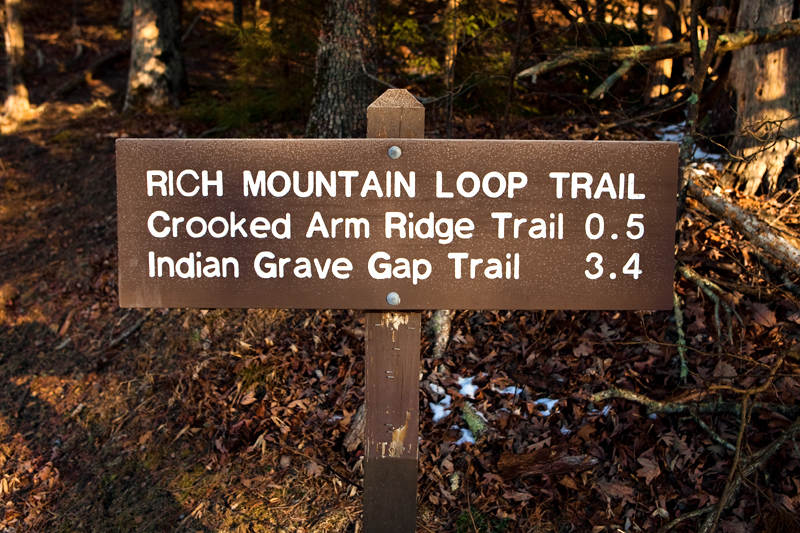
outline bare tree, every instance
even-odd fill
[[[31,111],[28,93],[24,80],[22,70],[25,58],[24,47],[23,29],[20,16],[20,0],[5,0],[6,15],[5,32],[5,39],[7,59],[7,94],[4,107],[4,113],[7,118],[14,120],[25,119]]]
[[[169,105],[178,106],[180,93],[186,88],[186,77],[180,49],[181,35],[181,9],[180,0],[134,0],[134,6],[131,51],[131,61],[124,110],[128,111],[143,104],[157,107]]]
[[[374,69],[373,54],[377,8],[375,0],[327,0],[316,60],[314,88],[315,95],[309,120],[306,130],[306,137],[335,138],[362,137],[366,131],[366,109],[374,98],[375,88],[372,79],[366,74]]]
[[[794,177],[796,156],[800,139],[800,119],[798,115],[800,100],[800,38],[749,47],[734,52],[730,80],[735,96],[737,119],[737,135],[730,150],[742,159],[731,164],[728,169],[737,185],[748,194],[770,193],[785,186],[786,179]],[[784,0],[742,0],[739,10],[737,27],[741,30],[777,24],[798,18],[798,3]]]

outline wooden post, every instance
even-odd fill
[[[417,469],[419,422],[419,378],[421,335],[421,314],[396,312],[367,312],[366,317],[365,410],[364,444],[365,448],[364,503],[363,524],[365,533],[410,533],[416,530]],[[369,106],[367,112],[369,138],[422,138],[424,134],[424,108],[407,90],[388,90]]]

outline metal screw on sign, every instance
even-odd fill
[[[391,292],[387,295],[386,300],[389,305],[396,306],[400,304],[401,300],[399,294],[396,292]]]
[[[398,159],[402,154],[402,153],[401,149],[397,146],[393,146],[388,150],[388,154],[391,159]]]

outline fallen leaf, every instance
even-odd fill
[[[519,491],[507,491],[503,494],[503,498],[510,500],[521,502],[527,501],[531,499],[533,496],[525,492]]]
[[[324,472],[323,468],[314,461],[311,461],[305,464],[305,469],[308,474],[313,477],[318,477]]]
[[[660,468],[656,460],[652,460],[647,458],[640,458],[636,459],[643,467],[637,470],[637,475],[645,478],[646,484],[649,485],[661,472]]]
[[[757,302],[752,304],[753,315],[752,318],[758,324],[768,328],[771,328],[777,325],[777,321],[775,313],[769,309],[766,305]]]

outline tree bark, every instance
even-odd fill
[[[366,74],[374,69],[374,58],[373,49],[376,36],[376,22],[377,8],[375,0],[328,0],[319,41],[315,69],[315,94],[305,136],[323,138],[340,138],[363,137],[366,132],[366,109],[374,99],[375,93],[374,83]]]
[[[24,46],[23,29],[20,14],[20,0],[5,0],[6,11],[5,38],[7,61],[7,94],[3,112],[8,119],[19,120],[26,118],[31,112],[28,91],[24,81],[22,70],[24,63]]]
[[[134,0],[131,59],[127,91],[123,110],[128,111],[143,105],[158,107],[170,105],[178,107],[181,92],[186,88],[186,77],[180,49],[181,35],[181,11],[180,0]]]
[[[743,234],[749,242],[756,246],[758,250],[765,252],[771,256],[788,272],[800,277],[800,248],[779,234],[773,231],[768,224],[742,208],[728,201],[722,197],[706,190],[701,186],[689,180],[688,185],[688,193],[700,202],[711,212],[725,222],[729,226]]]
[[[133,17],[133,0],[123,0],[123,2],[118,21],[118,26],[122,28],[128,28],[131,26]]]
[[[446,124],[446,136],[449,140],[452,136],[453,103],[454,95],[455,61],[458,49],[458,15],[457,10],[458,6],[456,0],[447,0],[447,4],[444,19],[447,26],[446,37],[446,45],[444,61],[444,80],[446,89],[448,94],[446,102],[447,107]]]
[[[657,16],[654,25],[654,29],[652,43],[656,45],[667,42],[673,38],[676,28],[677,17],[676,6],[676,0],[659,0]],[[647,101],[669,93],[669,81],[672,75],[673,59],[664,59],[655,63],[650,70],[649,85],[645,97]]]
[[[242,0],[232,0],[233,8],[233,16],[234,24],[240,28],[242,27],[243,21],[242,4]]]
[[[800,119],[798,115],[800,99],[800,37],[778,43],[762,44],[734,52],[730,79],[736,98],[737,122],[736,135],[731,147],[731,152],[744,159],[730,165],[728,169],[738,187],[747,194],[772,193],[786,185],[787,179],[794,178],[796,171],[793,167],[800,137]],[[738,27],[744,29],[782,23],[792,20],[795,2],[783,0],[743,0],[739,8]]]

